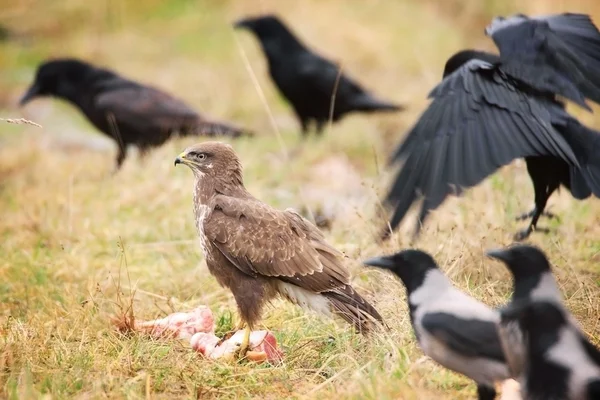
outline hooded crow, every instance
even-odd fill
[[[254,33],[260,42],[267,59],[271,77],[281,93],[292,106],[301,125],[303,135],[307,135],[310,122],[315,121],[317,134],[322,133],[324,125],[330,118],[335,122],[339,120],[346,114],[352,112],[401,111],[403,106],[379,100],[364,90],[361,86],[346,75],[341,73],[340,68],[307,48],[285,25],[280,19],[273,15],[266,15],[260,17],[243,19],[236,22],[234,27],[247,29]]]
[[[550,196],[563,184],[576,199],[582,200],[594,195],[600,198],[600,134],[582,124],[567,112],[561,98],[570,100],[589,110],[585,97],[600,104],[600,33],[586,14],[560,14],[533,18],[517,15],[507,19],[497,17],[485,31],[494,41],[500,51],[499,55],[473,50],[460,51],[447,60],[442,81],[428,94],[432,102],[393,154],[390,163],[403,162],[384,202],[394,210],[388,225],[382,235],[384,239],[399,225],[412,205],[423,197],[414,236],[418,235],[425,220],[431,211],[437,209],[449,195],[460,195],[465,188],[473,187],[500,168],[519,158],[524,158],[533,184],[536,208],[516,219],[532,218],[528,227],[515,235],[515,240],[524,240],[535,229]]]
[[[386,269],[394,273],[402,282],[406,288],[411,322],[418,342],[424,353],[443,366],[473,379],[477,383],[479,400],[494,399],[496,394],[494,387],[495,382],[509,379],[510,376],[498,335],[496,325],[500,318],[498,313],[484,304],[457,289],[438,267],[433,258],[428,254],[419,250],[405,250],[392,255],[372,258],[364,261],[365,265]]]
[[[550,264],[544,252],[540,249],[531,245],[516,245],[501,249],[490,250],[485,254],[490,257],[502,261],[509,270],[513,277],[513,293],[511,301],[534,300],[539,300],[552,301],[558,304],[562,304],[562,295],[552,272]]]
[[[596,354],[600,353],[569,320],[569,317],[565,310],[554,302],[544,301],[521,301],[501,312],[501,323],[505,324],[510,323],[517,324],[524,335],[525,362],[519,379],[523,400],[600,400],[600,363],[590,355],[592,349]]]
[[[234,137],[252,133],[240,129],[226,123],[212,121],[203,117],[180,100],[156,88],[127,79],[110,70],[98,67],[77,59],[67,58],[46,61],[38,67],[35,79],[20,101],[21,106],[38,97],[53,96],[67,101],[81,110],[93,125],[116,142],[118,147],[116,162],[116,171],[120,168],[126,157],[128,144],[137,146],[143,155],[151,148],[161,145],[176,134],[185,135],[224,135]]]
[[[593,346],[589,346],[586,338],[579,326],[578,322],[564,306],[562,300],[562,296],[552,272],[550,264],[546,256],[542,250],[534,246],[528,245],[516,245],[503,249],[489,250],[487,256],[503,261],[513,276],[513,293],[510,303],[504,308],[508,310],[513,307],[521,307],[519,304],[542,301],[552,303],[561,310],[573,328],[575,332],[579,332],[579,336],[582,344],[589,352],[589,356],[600,365],[600,354]],[[499,324],[499,333],[511,373],[515,376],[522,375],[527,355],[524,345],[523,333],[515,320],[507,319]]]

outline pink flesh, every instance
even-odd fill
[[[198,333],[193,336],[190,341],[192,348],[209,358],[216,359],[223,357],[231,357],[239,347],[243,339],[244,331],[240,330],[218,346],[215,346],[220,339],[213,334],[205,333]],[[277,347],[277,341],[274,335],[269,331],[261,330],[263,331],[255,331],[251,332],[249,349],[256,352],[264,352],[268,361],[272,363],[276,363],[282,360],[283,353]]]
[[[211,310],[203,305],[189,312],[180,312],[172,314],[164,318],[148,321],[135,321],[135,329],[145,332],[155,337],[173,337],[181,339],[188,339],[198,332],[214,332],[214,319]]]
[[[207,307],[201,306],[189,312],[179,312],[171,314],[164,318],[148,321],[135,321],[135,329],[149,334],[156,338],[167,337],[182,339],[189,339],[191,348],[209,358],[216,359],[223,357],[232,357],[241,344],[244,334],[243,330],[238,331],[218,346],[220,340],[214,333],[214,320],[211,310]],[[277,347],[277,341],[272,332],[264,330],[250,332],[249,350],[266,354],[267,361],[274,363],[281,362],[284,353]]]

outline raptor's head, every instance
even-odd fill
[[[175,160],[174,165],[183,164],[189,167],[197,178],[202,178],[209,177],[227,184],[242,185],[242,167],[239,158],[233,149],[231,145],[225,143],[213,141],[208,141],[193,145],[184,150]]]

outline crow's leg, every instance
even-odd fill
[[[535,215],[536,211],[536,210],[535,206],[531,211],[524,213],[514,218],[518,221],[525,220],[531,218]],[[551,219],[558,219],[558,216],[548,211],[545,211],[540,215]]]
[[[124,161],[127,155],[127,148],[126,144],[118,143],[118,153],[116,159],[116,165],[114,170],[113,173],[117,173],[121,168]]]
[[[545,208],[548,200],[552,194],[558,187],[560,183],[554,183],[548,184],[532,178],[534,186],[535,198],[535,206],[531,220],[531,221],[528,227],[516,233],[514,238],[517,242],[525,239],[537,228],[537,223]],[[545,229],[536,229],[542,231],[548,231]]]
[[[318,136],[322,136],[324,128],[326,121],[321,120],[317,120],[316,123],[316,132]]]
[[[144,163],[150,151],[150,148],[145,146],[141,146],[137,149],[139,149],[139,158],[142,163]]]
[[[304,140],[308,135],[309,133],[310,119],[302,117],[297,111],[296,114],[301,126],[301,136]]]

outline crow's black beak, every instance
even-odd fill
[[[497,249],[493,250],[490,250],[485,253],[488,257],[496,259],[504,262],[508,262],[508,256],[507,252],[503,249]]]
[[[39,87],[35,84],[33,84],[27,91],[19,101],[19,105],[22,106],[29,102],[39,94]]]
[[[393,268],[395,264],[392,260],[388,258],[383,256],[384,257],[374,257],[363,261],[363,264],[370,266],[377,267],[385,269],[391,269]]]
[[[234,22],[234,28],[238,29],[245,28],[251,28],[250,20],[246,19],[241,19]]]

